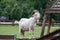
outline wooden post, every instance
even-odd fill
[[[46,19],[46,14],[44,14],[44,16],[42,26],[41,35],[39,36],[43,36],[44,34],[45,27]]]
[[[47,34],[50,33],[50,28],[52,20],[52,14],[50,14],[50,18],[48,24],[49,22],[48,27]]]

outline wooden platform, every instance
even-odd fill
[[[0,40],[16,40],[16,36],[14,35],[0,35]]]

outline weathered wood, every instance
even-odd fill
[[[6,40],[4,39],[9,40],[16,40],[16,39],[15,35],[0,35],[0,40]]]
[[[54,36],[58,37],[55,35],[58,34],[60,34],[60,29],[57,29],[57,30],[53,32],[43,36],[37,39],[38,40],[49,40],[54,39]],[[60,36],[59,38],[56,39],[59,39],[60,38]],[[59,37],[60,35],[58,35]]]
[[[60,40],[60,36],[55,36],[57,37],[54,37],[50,40]]]
[[[47,34],[50,33],[50,28],[52,20],[52,14],[50,14],[49,22],[47,23],[49,23],[48,26]]]
[[[44,16],[42,26],[41,35],[39,36],[43,36],[44,34],[45,27],[46,19],[46,14],[44,14]]]
[[[60,0],[56,0],[56,1],[52,6],[52,7],[48,9],[44,9],[44,13],[46,14],[50,14],[50,18],[48,26],[48,30],[47,33],[49,33],[52,20],[51,17],[52,13],[60,13]]]
[[[60,13],[60,0],[56,0],[56,1],[52,6],[52,7],[48,9],[44,9],[44,13]]]
[[[48,13],[46,14],[53,13],[60,13],[60,9],[44,9],[44,13]]]
[[[55,9],[52,8],[48,9],[44,9],[44,11],[60,11],[60,9]]]
[[[60,11],[45,11],[45,13],[60,13]]]
[[[47,14],[56,13],[60,13],[60,2],[59,4],[60,0],[56,0],[56,1],[51,8],[47,9],[44,9],[44,13]],[[54,37],[52,36],[58,33],[60,33],[60,29],[54,32],[49,34],[44,37],[43,34],[44,34],[45,24],[46,18],[45,20],[46,16],[44,14],[44,19],[42,25],[42,30],[41,35],[42,37],[39,39],[37,40],[50,40],[50,38]],[[49,26],[48,24],[48,29],[47,33],[49,33],[52,20],[51,21],[51,16],[50,14]],[[59,40],[60,40],[60,39],[59,38]]]

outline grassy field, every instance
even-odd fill
[[[0,25],[0,35],[3,34],[14,34],[19,38],[20,37],[19,33],[18,29],[19,31],[18,27],[19,29],[18,25],[13,26],[11,25]],[[35,37],[39,37],[41,33],[41,26],[39,27],[40,26],[36,26],[34,31],[34,35]],[[50,32],[52,32],[59,28],[60,28],[59,26],[54,26],[53,28],[52,26]],[[28,37],[29,35],[29,33],[27,32],[25,32],[25,37]],[[45,27],[45,35],[47,32],[47,27]]]

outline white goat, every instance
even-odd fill
[[[24,32],[27,31],[29,31],[29,34],[30,32],[33,38],[34,32],[34,26],[36,25],[36,21],[39,20],[40,16],[40,14],[37,10],[33,11],[35,12],[32,18],[31,16],[29,19],[25,18],[22,18],[19,22],[15,21],[19,24],[19,34],[20,32],[22,36],[24,36]]]

